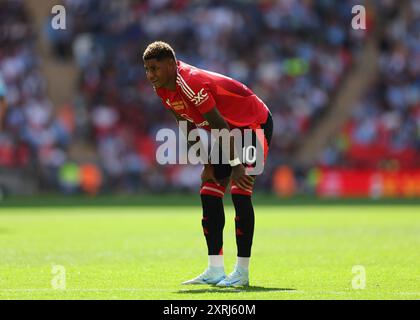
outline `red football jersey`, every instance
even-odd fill
[[[178,60],[177,67],[176,91],[171,91],[164,88],[159,88],[155,90],[167,109],[171,109],[178,114],[187,120],[197,124],[195,126],[209,130],[208,122],[201,116],[216,107],[221,115],[232,128],[237,127],[250,127],[257,126],[263,123],[267,120],[268,112],[267,106],[247,87],[243,84],[229,77],[216,73],[194,67]]]

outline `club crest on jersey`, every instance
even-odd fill
[[[179,110],[185,109],[184,108],[184,103],[181,101],[175,101],[171,104],[173,108],[173,109],[178,111]]]
[[[181,101],[174,101],[171,103],[169,99],[166,99],[166,103],[167,103],[169,107],[171,107],[175,110],[180,110],[184,109],[184,103]]]

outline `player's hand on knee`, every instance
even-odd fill
[[[232,168],[232,173],[231,177],[235,184],[242,189],[251,189],[253,188],[254,178],[251,176],[247,175],[246,170],[246,168],[241,164],[238,165],[233,167]]]

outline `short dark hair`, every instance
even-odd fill
[[[159,61],[167,58],[172,59],[176,61],[176,58],[175,53],[171,46],[167,43],[162,41],[156,41],[148,45],[143,54],[143,60],[155,59]]]

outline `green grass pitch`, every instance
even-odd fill
[[[420,299],[420,208],[419,204],[405,205],[346,205],[339,202],[328,205],[260,205],[256,206],[256,222],[249,288],[218,288],[211,286],[181,286],[181,282],[195,276],[203,271],[207,263],[206,249],[201,227],[201,208],[193,205],[144,205],[120,206],[116,205],[28,206],[0,206],[0,299],[246,299]],[[234,212],[232,206],[227,206],[224,247],[226,271],[230,272],[235,262]],[[63,266],[65,273],[65,290],[54,288],[53,284],[62,273],[53,273],[53,265]],[[363,266],[365,273],[365,289],[353,285],[362,284],[362,274],[353,266]],[[165,202],[164,198],[155,201]]]

